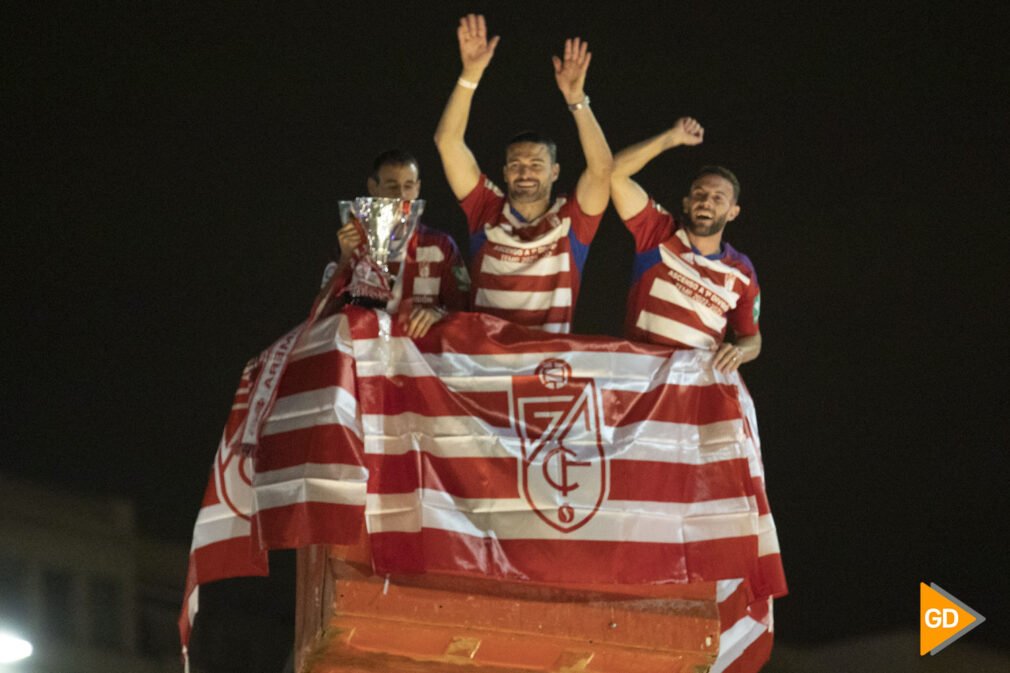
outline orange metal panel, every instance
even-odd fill
[[[377,577],[369,571],[367,545],[300,550],[296,666],[299,673],[357,673],[389,671],[400,673],[537,671],[547,673],[692,673],[708,670],[718,650],[719,625],[714,583],[683,585],[556,585],[510,582],[441,574]]]

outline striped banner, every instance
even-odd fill
[[[377,573],[438,572],[560,583],[641,583],[719,581],[720,614],[724,624],[718,671],[757,671],[771,647],[771,598],[786,592],[773,519],[767,501],[752,401],[737,374],[723,375],[710,368],[711,353],[670,349],[609,338],[545,334],[483,314],[455,314],[436,325],[424,339],[410,340],[388,314],[349,306],[343,313],[317,322],[293,349],[275,403],[262,428],[252,483],[244,482],[251,500],[249,536],[255,536],[261,549],[354,542],[364,516]]]

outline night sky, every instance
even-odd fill
[[[704,145],[664,153],[637,178],[662,203],[675,209],[693,171],[706,162],[730,166],[742,180],[741,217],[727,227],[727,240],[754,260],[763,292],[762,357],[742,369],[758,406],[767,479],[792,594],[775,605],[777,638],[798,645],[916,625],[919,581],[936,582],[990,619],[967,639],[1010,650],[1008,553],[1007,271],[1007,111],[1006,8],[971,4],[881,3],[872,8],[806,3],[502,3],[413,3],[299,5],[122,3],[119,8],[5,3],[0,11],[4,110],[3,284],[4,314],[2,473],[85,492],[134,498],[145,534],[187,543],[241,366],[307,314],[338,225],[337,200],[362,194],[371,157],[387,147],[404,146],[420,157],[427,222],[452,233],[463,248],[465,225],[442,174],[431,135],[460,68],[454,28],[462,13],[482,10],[501,43],[477,93],[467,138],[485,172],[499,177],[505,139],[533,127],[558,139],[562,191],[570,189],[584,165],[571,118],[555,85],[549,60],[568,36],[584,36],[594,54],[585,89],[614,152],[692,114],[707,128]],[[619,334],[632,259],[632,239],[610,208],[588,258],[575,328],[580,333]]]

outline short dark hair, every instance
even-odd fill
[[[544,145],[547,149],[552,163],[557,163],[557,147],[554,140],[535,131],[527,130],[514,135],[506,144],[506,153],[511,146],[521,143],[531,143]]]
[[[691,182],[692,186],[695,181],[707,175],[715,175],[723,178],[730,182],[733,188],[735,202],[739,201],[741,189],[739,181],[735,174],[731,171],[723,166],[711,165],[707,165],[699,169]]]
[[[419,164],[414,155],[407,151],[397,148],[392,148],[381,153],[373,160],[371,178],[378,181],[378,175],[379,171],[383,166],[390,165],[412,165],[419,170]]]

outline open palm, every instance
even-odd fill
[[[457,33],[459,43],[461,60],[464,70],[476,70],[483,71],[490,62],[500,38],[496,36],[488,40],[485,20],[483,16],[471,14],[461,18]]]
[[[557,84],[568,103],[579,103],[584,97],[584,86],[586,75],[592,54],[588,50],[588,44],[577,37],[566,40],[563,60],[556,56],[552,57]]]

